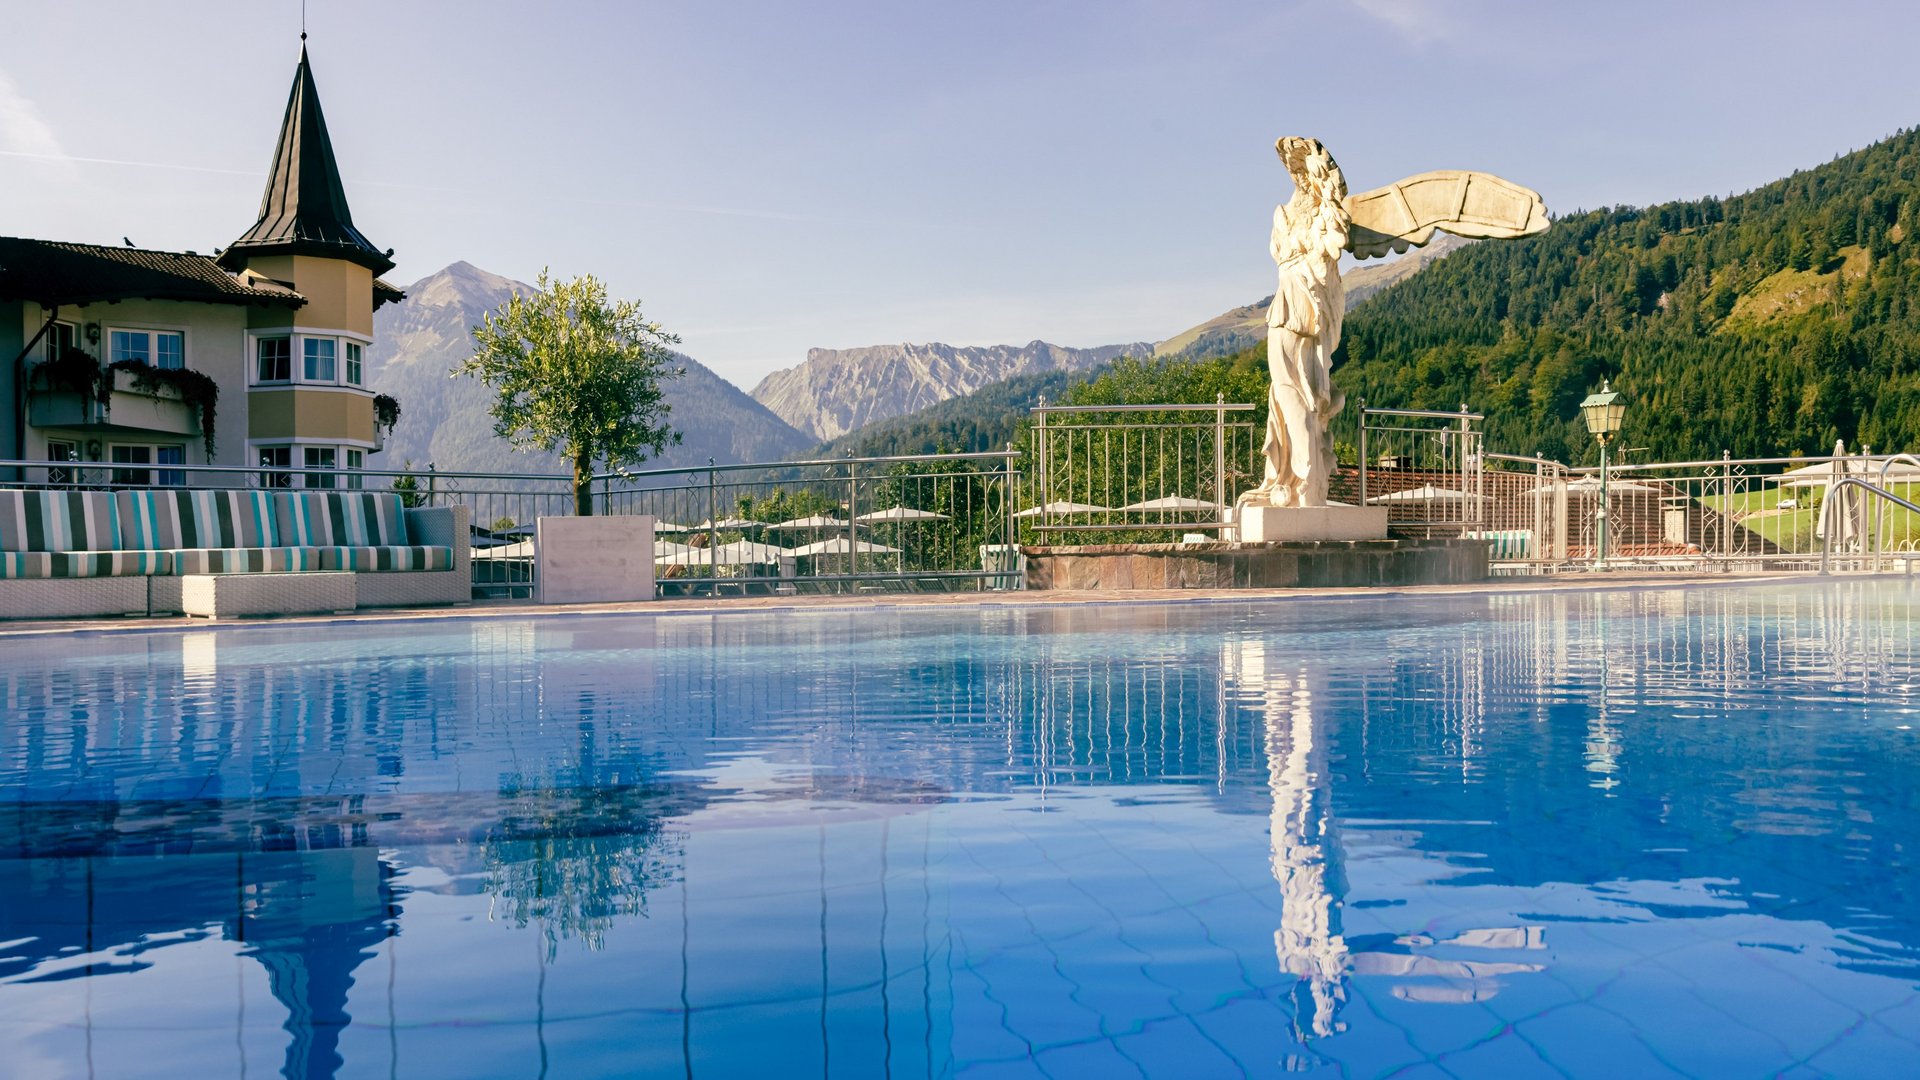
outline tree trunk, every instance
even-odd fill
[[[573,482],[576,516],[592,516],[594,512],[592,493],[592,460],[590,455],[582,452],[575,452],[573,464]]]

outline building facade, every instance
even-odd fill
[[[121,484],[187,484],[194,465],[259,467],[257,482],[273,486],[335,486],[338,472],[366,468],[397,412],[372,389],[366,360],[373,342],[373,312],[405,295],[378,276],[392,268],[391,250],[381,251],[354,227],[306,52],[302,49],[257,222],[215,257],[0,236],[0,357],[14,360],[0,381],[0,457],[73,464],[44,471],[49,482],[69,482],[77,476]]]

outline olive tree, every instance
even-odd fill
[[[497,434],[521,450],[557,451],[571,462],[576,514],[592,514],[591,482],[596,462],[608,471],[623,472],[681,439],[668,423],[670,408],[663,395],[662,382],[684,375],[669,347],[680,339],[643,319],[638,301],[609,302],[605,284],[589,274],[569,281],[553,281],[543,269],[533,294],[516,294],[471,330],[477,352],[452,372],[479,377],[498,393],[490,410]]]

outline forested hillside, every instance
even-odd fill
[[[1529,240],[1474,244],[1377,297],[1349,317],[1334,379],[1349,395],[1382,405],[1455,409],[1463,402],[1489,414],[1490,447],[1581,462],[1594,455],[1577,415],[1577,403],[1607,375],[1631,403],[1623,439],[1657,459],[1814,453],[1840,439],[1894,451],[1920,441],[1920,132],[1910,131],[1743,195],[1573,214]]]

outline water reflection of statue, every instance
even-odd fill
[[[1338,265],[1344,251],[1361,260],[1426,244],[1436,229],[1471,238],[1514,237],[1537,234],[1549,226],[1545,206],[1538,194],[1488,174],[1456,171],[1425,173],[1350,198],[1340,166],[1316,139],[1284,136],[1275,146],[1296,187],[1291,199],[1276,209],[1269,248],[1278,266],[1278,281],[1268,314],[1269,410],[1264,447],[1265,469],[1262,484],[1241,496],[1240,504],[1282,507],[1324,507],[1333,462],[1328,425],[1343,405],[1331,382],[1332,359],[1340,341],[1345,299]]]
[[[1389,947],[1354,952],[1346,939],[1341,913],[1346,884],[1341,873],[1340,834],[1332,803],[1333,789],[1327,731],[1329,704],[1321,692],[1325,676],[1308,662],[1285,672],[1260,639],[1238,641],[1227,666],[1242,695],[1262,712],[1272,812],[1270,820],[1271,870],[1282,897],[1281,922],[1274,936],[1277,967],[1295,978],[1295,1035],[1303,1041],[1331,1036],[1345,1029],[1337,1014],[1347,999],[1347,979],[1355,976],[1392,978],[1392,995],[1403,1000],[1447,1005],[1482,1001],[1499,993],[1501,976],[1539,971],[1533,962],[1470,960],[1432,955],[1430,951],[1491,950],[1506,952],[1544,949],[1544,930],[1534,926],[1471,928],[1441,941],[1422,933],[1397,935]]]
[[[1297,978],[1295,1021],[1300,1037],[1325,1037],[1341,1029],[1334,1014],[1346,998],[1344,982],[1349,962],[1348,949],[1341,933],[1330,849],[1333,842],[1325,748],[1317,738],[1313,713],[1313,694],[1304,677],[1268,673],[1264,642],[1246,641],[1239,652],[1241,685],[1258,689],[1264,699],[1266,752],[1273,809],[1271,815],[1272,872],[1282,895],[1281,927],[1274,934],[1279,969]]]

